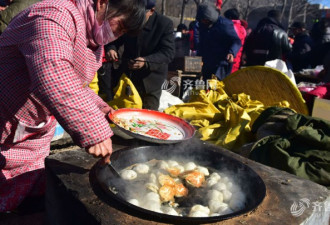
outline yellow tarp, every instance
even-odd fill
[[[140,96],[138,92],[132,82],[126,75],[127,74],[122,74],[122,75],[118,84],[115,89],[115,94],[114,99],[108,102],[107,102],[113,109],[126,108],[135,108],[142,109],[142,101]]]
[[[172,106],[166,109],[165,113],[177,116],[191,122],[189,123],[196,127],[197,127],[202,140],[207,141],[231,150],[236,150],[244,144],[253,141],[252,136],[250,131],[252,124],[264,109],[264,106],[262,102],[255,100],[251,100],[249,96],[243,93],[228,96],[224,90],[224,83],[216,80],[211,80],[210,85],[215,90],[205,91],[206,90],[195,91],[188,103]]]

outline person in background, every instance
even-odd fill
[[[291,51],[291,45],[287,34],[280,22],[280,12],[276,10],[270,10],[267,15],[267,17],[262,19],[258,24],[256,28],[246,39],[243,51],[246,56],[246,66],[260,65],[264,65],[266,61],[277,59],[283,59],[283,56]]]
[[[182,57],[187,56],[189,55],[190,45],[190,34],[188,29],[186,25],[184,24],[179,24],[177,27],[177,34],[180,33],[181,33],[180,35],[175,38],[175,47],[176,45],[175,52],[175,57]]]
[[[292,52],[291,52],[286,56],[287,60],[291,63],[293,70],[293,72],[297,72],[303,69],[310,68],[311,66],[306,56],[306,53],[310,52],[313,47],[314,44],[306,29],[305,23],[296,21],[291,25],[290,29],[292,33],[294,36],[294,42],[292,46]]]
[[[146,0],[147,21],[141,33],[136,37],[131,37],[126,35],[107,46],[110,50],[109,54],[110,54],[112,60],[122,60],[119,71],[126,73],[133,83],[140,95],[143,103],[143,108],[147,109],[158,110],[159,106],[159,102],[162,90],[161,87],[167,77],[168,69],[168,64],[173,60],[175,53],[174,32],[172,20],[167,17],[157,13],[155,9],[156,0]],[[118,48],[123,45],[125,47],[122,56],[118,56]],[[114,82],[113,85],[116,86],[118,82]]]
[[[310,62],[311,63],[311,67],[314,68],[319,65],[321,65],[325,57],[329,50],[330,44],[330,18],[322,18],[318,23],[314,24],[314,25],[311,31],[311,38],[312,38],[314,42],[314,46],[310,52],[308,53]]]
[[[225,10],[224,16],[228,19],[232,20],[234,27],[235,30],[237,34],[241,41],[242,46],[241,47],[236,56],[234,59],[234,61],[231,73],[232,73],[238,70],[240,67],[241,60],[244,42],[245,42],[246,34],[247,22],[246,24],[239,19],[239,13],[237,9],[235,8],[233,8],[226,11]]]
[[[231,71],[233,62],[236,55],[241,47],[241,41],[237,35],[233,25],[232,21],[221,16],[219,14],[214,5],[206,4],[199,4],[197,11],[196,20],[198,21],[199,37],[199,42],[197,55],[202,56],[203,65],[202,70],[203,79],[211,79],[213,74],[220,80],[224,79]]]
[[[196,21],[193,21],[189,23],[189,37],[190,47],[190,51],[189,55],[191,56],[195,56],[196,54],[196,49],[194,41],[194,28],[195,30]]]
[[[195,55],[199,55],[198,54],[200,39],[199,24],[198,20],[197,22],[196,20],[195,23],[193,25],[193,43],[195,51]]]
[[[0,37],[0,88],[1,92],[0,105],[0,212],[12,211],[27,197],[43,195],[45,188],[45,181],[44,160],[49,155],[51,142],[57,121],[72,138],[77,145],[84,148],[90,154],[96,157],[103,157],[103,162],[108,163],[112,151],[111,130],[105,115],[113,110],[88,87],[101,63],[103,50],[103,45],[109,43],[125,33],[130,32],[135,33],[142,29],[145,18],[145,5],[143,0],[43,0],[29,7],[18,14],[10,23]]]
[[[215,5],[218,10],[221,11],[223,0],[216,0],[216,4]]]
[[[321,78],[324,83],[328,83],[329,85],[330,81],[330,49],[329,49],[325,57],[324,58],[323,63],[324,69],[324,73],[322,77]]]
[[[312,28],[310,33],[311,37],[316,45],[317,45],[330,42],[330,18],[322,18],[321,20],[314,24]]]
[[[98,94],[101,98],[107,102],[111,101],[112,100],[114,96],[112,83],[114,83],[113,78],[117,76],[116,74],[118,73],[119,62],[113,61],[110,56],[109,53],[109,49],[105,45],[104,48],[105,53],[103,57],[102,64],[102,68],[101,66],[97,73],[98,79],[99,92]],[[118,51],[122,53],[123,49],[124,48],[122,48]]]
[[[0,36],[6,28],[13,17],[14,17],[20,12],[29,6],[41,0],[2,0],[0,3]]]
[[[175,55],[173,60],[172,61],[169,65],[169,69],[170,71],[183,70],[184,66],[184,58],[185,56],[189,56],[190,50],[190,34],[186,25],[184,24],[180,24],[177,26],[177,30],[175,33]]]

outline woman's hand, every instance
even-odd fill
[[[101,110],[106,116],[108,113],[112,114],[116,111],[112,108],[113,107],[107,106],[103,107]]]
[[[88,147],[85,148],[87,153],[88,153],[95,157],[102,157],[103,159],[103,163],[106,164],[110,163],[110,157],[112,153],[112,142],[110,138],[107,139],[95,145]]]

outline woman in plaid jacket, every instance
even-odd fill
[[[145,16],[144,0],[44,0],[27,8],[15,17],[0,37],[0,176],[0,212],[11,210],[17,207],[25,197],[41,194],[44,186],[44,159],[49,153],[51,140],[55,130],[56,120],[60,123],[78,145],[85,148],[87,152],[97,157],[102,156],[108,162],[112,149],[111,136],[113,134],[104,115],[112,109],[92,91],[88,87],[101,63],[104,44],[111,42],[126,32],[137,32],[142,28]]]

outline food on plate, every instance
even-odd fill
[[[125,129],[134,133],[146,136],[163,140],[180,140],[184,138],[184,136],[181,130],[177,127],[172,124],[168,123],[155,119],[140,118],[132,117],[127,117],[129,118],[116,116],[113,118],[113,122],[119,126]]]

